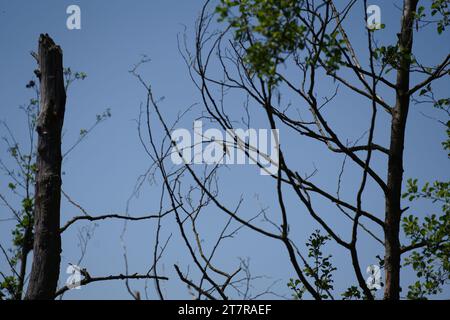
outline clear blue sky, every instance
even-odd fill
[[[153,61],[144,69],[145,76],[152,84],[155,95],[166,97],[161,108],[169,117],[201,99],[189,78],[186,67],[177,49],[177,36],[186,26],[191,40],[194,23],[203,1],[143,1],[72,1],[48,0],[42,1],[0,0],[0,119],[8,122],[20,141],[26,143],[25,120],[19,106],[29,100],[31,93],[25,87],[36,66],[29,52],[36,49],[39,33],[48,33],[64,50],[64,65],[88,74],[87,80],[75,84],[69,89],[64,132],[63,150],[67,149],[78,137],[80,129],[88,127],[99,113],[110,107],[113,117],[98,127],[70,156],[64,163],[63,189],[92,215],[123,213],[138,176],[145,172],[150,163],[138,139],[135,120],[146,94],[128,71],[146,53]],[[226,242],[214,263],[230,271],[239,264],[238,257],[250,257],[252,274],[271,277],[255,280],[253,292],[257,293],[278,279],[272,290],[289,297],[286,281],[295,274],[280,243],[265,239],[249,230],[243,230],[236,238]],[[429,180],[449,178],[448,159],[440,146],[445,136],[443,127],[420,113],[436,116],[428,107],[413,106],[407,130],[405,176]],[[232,207],[242,193],[247,199],[244,209],[253,214],[262,206],[268,206],[270,214],[277,215],[277,205],[270,178],[260,176],[255,166],[235,167],[221,178],[222,199]],[[124,273],[123,252],[120,237],[124,224],[118,221],[99,222],[82,265],[93,275]],[[319,170],[315,181],[334,191],[342,158],[330,156],[323,147],[304,139],[292,139],[281,131],[281,142],[291,163],[295,163],[298,172],[309,172],[316,166]],[[326,114],[339,132],[350,139],[357,139],[367,128],[370,109],[368,102],[344,91]],[[171,217],[163,229],[163,238],[173,234],[159,272],[170,277],[170,281],[162,286],[168,298],[189,298],[188,291],[174,273],[173,264],[178,262],[184,272],[192,262],[186,257],[186,250],[178,235],[178,230]],[[145,272],[151,263],[155,226],[153,222],[128,223],[125,239],[128,251],[130,272]],[[436,62],[450,51],[448,33],[438,37],[429,27],[415,39],[415,50],[422,60]],[[68,299],[112,299],[129,297],[122,282],[93,283],[79,290],[72,290],[64,296]],[[305,210],[288,192],[286,196],[291,219],[291,229],[299,235],[294,238],[300,247],[316,225],[309,219]],[[380,41],[385,44],[392,43],[398,29],[401,1],[373,0],[368,3],[380,5],[386,29],[380,32]],[[332,243],[327,248],[338,268],[335,285],[338,293],[355,283],[348,254]],[[79,256],[77,229],[90,224],[78,223],[64,234],[60,283],[65,283],[67,263],[75,263]],[[148,186],[131,202],[130,215],[143,215],[158,210],[158,187]],[[346,26],[357,49],[363,52],[366,42],[360,5],[359,14],[353,14]],[[225,217],[217,210],[210,208],[202,226],[206,247],[214,240],[218,226]],[[361,266],[376,263],[375,254],[383,255],[381,248],[360,232]],[[318,210],[348,239],[348,222],[327,204],[317,203]],[[374,185],[369,184],[364,197],[367,208],[383,217],[384,204]],[[82,12],[82,30],[66,29],[66,7],[71,4],[79,4]],[[354,200],[354,189],[360,180],[361,172],[349,167],[342,194]],[[376,142],[387,145],[389,128],[386,115],[380,111]],[[10,242],[11,223],[0,222],[0,243],[7,246]],[[62,223],[80,212],[64,200],[62,206]],[[332,91],[333,83],[324,81],[320,88],[324,96]],[[375,157],[375,167],[383,172],[386,162],[383,157]],[[448,94],[449,82],[446,78],[438,87],[443,95]],[[420,202],[414,209],[421,214],[432,208]],[[402,284],[405,289],[412,279],[411,274],[405,272]],[[0,192],[6,193],[7,177],[1,176]],[[148,283],[149,298],[156,298],[153,282]],[[229,97],[229,104],[242,105],[241,97]],[[6,146],[0,145],[0,159],[7,161]],[[132,282],[133,288],[142,292],[145,284],[141,282]],[[0,260],[0,270],[7,268],[3,256]],[[0,219],[9,217],[7,211],[0,210]],[[442,297],[450,298],[450,291],[447,287]],[[392,95],[386,98],[392,103]]]

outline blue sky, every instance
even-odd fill
[[[28,1],[14,1],[0,0],[0,92],[0,119],[7,122],[21,142],[26,143],[25,120],[19,106],[26,103],[32,94],[24,87],[36,66],[29,52],[36,49],[39,33],[48,33],[64,50],[64,65],[87,73],[87,79],[76,83],[69,89],[64,130],[63,151],[77,139],[80,129],[88,127],[105,108],[111,108],[112,118],[98,126],[93,132],[64,162],[63,190],[93,215],[124,212],[137,178],[148,169],[150,162],[139,142],[136,126],[140,103],[145,99],[145,91],[128,72],[144,53],[152,59],[141,72],[151,82],[156,97],[166,97],[161,106],[166,116],[171,118],[191,104],[200,102],[200,97],[190,79],[177,46],[177,35],[186,29],[192,45],[192,30],[203,1],[99,1],[62,1],[58,0]],[[255,281],[253,290],[255,294],[276,281],[272,291],[289,297],[286,283],[294,274],[282,245],[244,229],[236,238],[226,242],[214,262],[229,271],[239,264],[238,258],[250,257],[252,274],[269,276]],[[405,151],[405,177],[416,177],[420,180],[449,179],[448,160],[440,145],[446,136],[443,127],[423,115],[441,116],[422,106],[413,106],[410,113]],[[243,209],[251,212],[268,205],[270,214],[276,214],[277,204],[270,178],[259,176],[259,170],[253,166],[234,166],[221,177],[222,199],[231,206],[236,204],[241,194],[248,198]],[[124,224],[119,221],[100,222],[88,246],[88,251],[81,265],[93,275],[124,273],[123,251],[120,239]],[[334,191],[342,158],[330,156],[323,147],[304,139],[290,138],[289,131],[281,131],[281,144],[285,146],[288,159],[303,173],[318,167],[317,183]],[[359,138],[369,123],[370,108],[367,101],[343,91],[326,114],[339,133],[351,139]],[[178,262],[185,272],[190,263],[172,217],[163,226],[163,238],[172,235],[160,272],[172,278],[162,287],[168,298],[189,298],[188,291],[174,273],[173,264]],[[151,263],[155,228],[154,222],[128,223],[124,239],[127,247],[130,272],[145,272]],[[423,61],[439,62],[449,51],[448,33],[438,37],[432,28],[428,28],[415,39],[415,50]],[[64,296],[68,299],[117,299],[129,297],[122,282],[93,283],[79,290],[72,290]],[[298,231],[297,243],[302,249],[304,241],[317,226],[308,217],[305,210],[291,193],[286,193],[293,231]],[[380,43],[392,43],[399,26],[400,1],[368,1],[380,6],[386,29],[380,32]],[[338,267],[336,287],[338,293],[355,283],[348,254],[331,242],[327,248]],[[146,185],[130,203],[129,214],[144,215],[157,211],[159,205],[158,186]],[[79,259],[77,229],[90,224],[78,223],[64,234],[60,283],[66,280],[65,268]],[[367,56],[362,15],[352,14],[346,26],[362,58]],[[216,209],[210,208],[202,223],[205,246],[209,246],[217,234],[217,229],[226,217]],[[360,232],[361,266],[376,263],[375,254],[383,255],[381,248]],[[349,222],[335,214],[336,209],[318,200],[317,207],[341,233],[348,234]],[[369,184],[364,197],[367,208],[383,216],[384,203],[374,184]],[[82,15],[82,30],[66,29],[66,7],[72,4],[80,5]],[[354,188],[359,184],[361,172],[349,166],[342,194],[354,200]],[[387,145],[389,136],[388,117],[380,110],[376,136],[376,142]],[[0,243],[9,244],[11,223],[0,222]],[[63,222],[80,212],[64,200],[61,213]],[[318,94],[329,94],[335,84],[324,79]],[[232,106],[242,106],[242,96],[232,94],[227,101]],[[374,166],[382,172],[386,162],[381,155],[374,158]],[[419,202],[414,208],[420,215],[433,208]],[[443,94],[448,93],[449,81],[445,79],[436,87]],[[402,279],[404,288],[413,280],[407,271]],[[148,283],[149,298],[156,298],[153,282]],[[6,192],[7,177],[1,176],[0,192]],[[133,288],[142,292],[145,284],[141,282],[132,282]],[[1,145],[0,159],[7,160],[6,147]],[[0,261],[1,271],[7,266],[3,257]],[[447,287],[442,296],[450,298],[450,291]],[[393,97],[388,95],[386,101],[392,102]],[[255,123],[264,125],[257,117]],[[192,116],[184,125],[192,123]],[[8,214],[0,211],[0,218]]]

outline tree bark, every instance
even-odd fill
[[[40,81],[40,88],[41,98],[39,115],[37,122],[38,143],[37,150],[37,165],[34,212],[34,227],[35,233],[34,240],[32,269],[25,299],[53,299],[56,291],[59,274],[60,264],[61,242],[59,230],[60,223],[61,167],[62,158],[61,153],[61,133],[64,119],[66,96],[64,84],[62,51],[47,34],[40,36],[38,56],[41,76]]]
[[[410,84],[410,77],[411,55],[413,40],[413,22],[418,0],[404,0],[401,30],[398,36],[398,49],[401,55],[397,72],[397,82],[396,103],[392,113],[390,145],[390,150],[388,164],[387,191],[385,207],[385,287],[384,298],[390,300],[395,300],[400,298],[400,242],[399,238],[401,214],[401,194],[403,174],[403,156],[406,124],[409,107],[410,98],[408,93]]]

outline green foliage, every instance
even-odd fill
[[[402,224],[404,233],[410,240],[412,246],[418,245],[420,249],[413,251],[405,260],[405,265],[410,265],[416,273],[418,280],[410,286],[407,296],[410,299],[425,299],[430,295],[439,294],[442,290],[442,286],[449,282],[450,278],[450,265],[449,261],[450,253],[450,186],[450,182],[444,182],[436,181],[432,184],[426,183],[420,189],[417,183],[417,179],[409,179],[407,182],[407,192],[403,193],[403,198],[408,198],[409,201],[420,199],[424,199],[441,204],[442,213],[439,217],[435,214],[426,216],[421,223],[418,217],[411,215],[403,217]]]
[[[14,170],[3,168],[11,180],[7,185],[12,194],[17,197],[20,204],[20,208],[11,208],[17,221],[15,226],[11,232],[12,236],[12,246],[8,251],[8,259],[12,269],[14,269],[13,275],[6,275],[0,272],[2,278],[0,282],[0,299],[13,299],[17,298],[17,293],[23,289],[19,287],[19,280],[17,276],[17,265],[21,262],[23,251],[27,255],[32,248],[33,244],[34,210],[34,195],[35,175],[37,171],[36,162],[36,135],[35,137],[37,116],[39,108],[39,86],[37,85],[38,79],[33,79],[27,84],[26,88],[34,90],[35,97],[31,98],[27,106],[21,107],[27,117],[28,131],[30,135],[30,145],[25,147],[18,144],[8,126],[4,124],[10,136],[3,138],[8,147],[8,155],[13,159],[17,168]],[[83,80],[88,76],[83,72],[73,72],[69,67],[63,70],[65,79],[66,91],[70,84],[77,80]],[[108,108],[104,113],[97,115],[95,125],[110,117],[111,113]],[[84,137],[89,132],[81,132]]]
[[[97,114],[96,117],[96,123],[99,123],[111,117],[112,116],[110,108],[108,108],[101,114]],[[87,133],[85,129],[83,133],[83,128],[80,132],[80,135],[83,135]]]
[[[272,84],[277,83],[276,69],[279,64],[284,62],[287,57],[294,51],[305,47],[305,36],[306,28],[300,21],[299,17],[302,11],[303,1],[293,0],[222,0],[216,10],[220,17],[219,21],[227,21],[234,31],[235,40],[248,45],[244,59],[251,72],[255,73],[260,77],[267,79]]]
[[[449,261],[450,251],[450,182],[442,181],[427,182],[420,187],[417,179],[407,179],[406,192],[401,196],[409,201],[425,200],[440,205],[439,214],[434,213],[428,215],[422,219],[414,215],[405,216],[402,220],[403,231],[410,242],[410,248],[416,249],[405,259],[405,264],[412,267],[418,278],[409,288],[407,295],[408,299],[425,299],[429,296],[442,292],[442,287],[450,282],[450,265]],[[450,98],[436,98],[430,83],[420,90],[419,96],[428,99],[423,102],[431,103],[434,108],[449,114]],[[432,16],[441,13],[447,17],[447,22],[441,21],[442,26],[448,25],[448,1],[433,1],[432,8]],[[447,138],[442,144],[444,151],[450,150],[450,120],[444,124],[446,128]],[[423,17],[424,11],[422,6],[417,12]],[[431,74],[432,69],[426,71]],[[442,29],[437,31],[441,33]]]
[[[360,300],[362,297],[362,295],[359,289],[355,286],[351,286],[343,293],[341,295],[343,298],[343,300],[353,300],[351,299]]]
[[[318,292],[324,299],[329,298],[325,292],[333,289],[333,283],[332,274],[336,269],[332,264],[330,260],[333,255],[323,256],[322,248],[331,237],[327,235],[328,236],[322,236],[319,230],[316,230],[310,237],[306,245],[309,247],[308,256],[314,260],[314,267],[310,268],[309,267],[305,268],[305,273],[309,276],[315,278],[314,283]]]
[[[414,56],[410,53],[402,51],[398,44],[395,45],[381,46],[377,48],[373,51],[373,55],[376,60],[380,61],[383,66],[387,66],[385,72],[386,74],[393,70],[396,70],[400,68],[400,64],[402,59],[406,59],[412,64],[416,63]]]
[[[428,19],[426,9],[424,6],[419,6],[416,11],[414,17],[417,22],[424,21],[427,25],[431,22],[436,24],[436,29],[438,34],[442,34],[445,30],[445,29],[450,23],[450,17],[449,6],[450,0],[432,0],[430,8],[429,6]]]
[[[247,44],[244,59],[250,71],[267,80],[270,85],[276,84],[279,80],[276,70],[278,65],[285,62],[287,58],[298,50],[302,50],[306,47],[307,28],[302,22],[302,14],[307,11],[304,5],[304,1],[292,0],[221,0],[220,4],[216,9],[221,21],[227,21],[233,29],[236,41]],[[327,72],[332,73],[339,69],[341,62],[344,40],[339,38],[339,32],[335,31],[330,34],[325,33],[320,45],[319,54],[323,54],[323,59]],[[306,60],[309,64],[316,64],[315,58],[311,58],[308,53]]]
[[[450,105],[450,98],[442,98],[437,100],[434,105],[435,108],[443,110],[447,110]]]
[[[450,115],[450,98],[437,98],[433,92],[431,83],[430,83],[420,90],[419,95],[421,97],[427,98],[428,99],[420,102],[424,102],[431,103],[434,108],[438,110],[443,111],[445,114]],[[441,143],[445,151],[450,150],[450,121],[444,122],[439,121],[439,123],[443,124],[446,128],[447,139]],[[430,75],[432,73],[433,69],[427,67],[427,71]],[[448,153],[448,157],[450,158],[450,153]]]
[[[396,69],[398,68],[401,55],[399,51],[398,45],[390,45],[388,46],[382,46],[375,49],[373,53],[374,58],[382,62],[383,65],[387,65],[391,67],[391,69],[389,69],[385,72],[387,73],[392,69]]]
[[[287,284],[288,288],[290,288],[293,292],[293,297],[294,299],[299,300],[303,299],[303,294],[305,293],[306,289],[305,287],[301,285],[301,281],[299,279],[295,279],[291,278],[289,282]]]
[[[321,235],[320,230],[316,230],[309,238],[306,244],[308,248],[308,257],[313,260],[313,264],[304,268],[305,275],[312,279],[313,279],[315,288],[323,299],[332,298],[328,295],[328,291],[333,291],[333,273],[336,269],[331,262],[332,255],[324,256],[322,249],[331,237]],[[289,279],[288,287],[294,291],[293,295],[295,299],[302,299],[305,289],[300,280]]]
[[[446,130],[447,138],[443,143],[442,141],[442,145],[444,149],[444,150],[448,151],[448,156],[450,159],[450,121],[447,121],[446,124]]]
[[[437,26],[437,30],[440,35],[450,23],[450,18],[449,5],[450,1],[448,0],[433,0],[431,7],[431,16],[440,16],[440,18],[438,21]]]
[[[9,296],[10,297],[14,297],[18,289],[18,285],[17,278],[13,276],[4,276],[4,278],[2,282],[0,282],[0,300],[3,300]]]
[[[337,71],[342,63],[342,47],[346,41],[338,38],[339,32],[335,31],[329,35],[325,33],[323,41],[321,45],[321,50],[325,53],[326,59],[325,57],[325,62],[328,72],[333,72]]]
[[[78,80],[82,80],[86,79],[87,75],[85,72],[73,72],[70,67],[68,68],[64,68],[63,73],[65,80],[65,85],[66,91],[72,83]]]
[[[19,107],[24,111],[27,119],[28,131],[30,134],[30,146],[19,145],[16,141],[9,127],[4,122],[4,125],[10,135],[3,138],[8,147],[8,155],[13,159],[17,166],[17,170],[6,170],[7,176],[11,179],[8,183],[8,188],[14,196],[18,197],[20,208],[14,209],[14,213],[16,220],[16,226],[11,230],[12,242],[12,246],[8,251],[10,255],[8,258],[11,268],[16,268],[22,257],[22,251],[25,245],[31,251],[33,239],[33,234],[34,188],[36,168],[35,159],[36,155],[34,143],[36,123],[39,106],[39,89],[34,80],[30,80],[26,87],[34,91],[35,97],[30,99],[28,105]],[[2,299],[11,299],[16,297],[19,281],[15,275],[3,275],[2,280],[0,283],[0,295]],[[24,236],[27,232],[28,236]]]
[[[409,202],[415,199],[429,199],[434,202],[438,202],[442,203],[442,211],[445,213],[449,211],[450,193],[449,186],[450,182],[444,182],[436,181],[432,184],[428,183],[428,182],[424,184],[422,188],[419,188],[417,179],[407,179],[407,190],[402,196],[402,198],[408,198]]]
[[[395,45],[381,46],[375,49],[373,53],[375,59],[379,60],[384,66],[389,66],[384,73],[389,73],[390,71],[399,69],[401,59],[407,59],[411,63],[415,65],[416,61],[413,55],[407,52],[402,52],[401,48],[397,44]],[[450,13],[448,10],[450,0],[433,0],[430,9],[430,15],[434,17],[440,16],[440,19],[436,20],[437,27],[437,31],[440,35],[449,24]],[[422,21],[427,15],[425,6],[419,6],[414,14],[414,17],[417,22]],[[450,104],[449,103],[448,99],[441,99],[435,106],[437,107]],[[420,96],[427,92],[427,88],[421,91]]]
[[[418,10],[414,13],[414,19],[416,20],[420,20],[426,17],[425,11],[425,7],[424,6],[420,6],[416,9]]]

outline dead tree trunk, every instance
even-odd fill
[[[35,230],[32,268],[27,293],[25,299],[53,299],[56,291],[59,276],[61,244],[59,229],[60,223],[61,173],[61,133],[64,119],[66,96],[64,84],[62,51],[47,34],[40,36],[38,56],[41,77],[40,81],[41,99],[40,108],[37,124],[38,139],[37,156],[37,168],[35,194],[34,230]]]
[[[397,83],[396,103],[392,113],[390,148],[388,167],[385,226],[385,286],[384,299],[395,300],[400,298],[400,271],[401,265],[399,232],[400,234],[401,208],[401,194],[403,174],[403,156],[405,137],[406,124],[410,100],[409,94],[410,78],[411,54],[413,41],[413,31],[414,13],[416,10],[418,0],[405,0],[404,2],[401,31],[398,35],[398,49],[401,56],[397,73]]]

